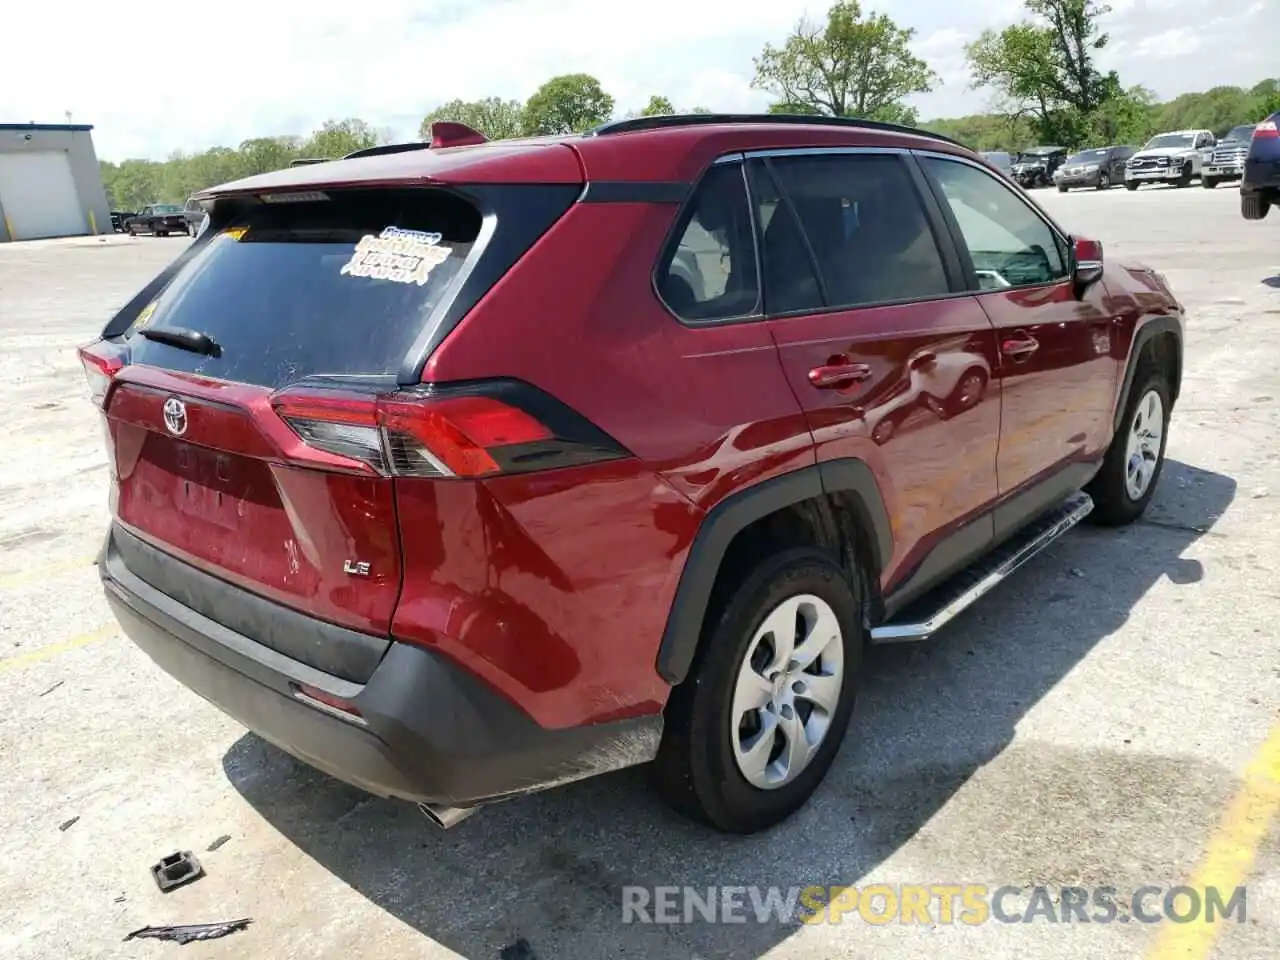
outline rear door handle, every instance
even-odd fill
[[[870,378],[873,372],[867,364],[848,361],[840,361],[835,358],[829,363],[810,369],[808,379],[813,386],[819,389],[834,389],[844,387]]]
[[[1026,358],[1039,349],[1039,342],[1030,336],[1025,338],[1011,339],[1003,341],[1001,348],[1003,355],[1016,359]]]

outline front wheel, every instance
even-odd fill
[[[1060,183],[1057,188],[1059,193],[1068,193],[1068,187]]]
[[[1126,181],[1125,186],[1127,190],[1131,192],[1137,190],[1140,185],[1136,182],[1130,181]]]
[[[1097,190],[1108,190],[1111,186],[1111,180],[1109,174],[1104,171],[1099,173],[1097,181],[1095,186]]]
[[[1181,188],[1185,188],[1191,184],[1193,177],[1193,171],[1190,163],[1183,166],[1181,174],[1175,183],[1176,187]]]
[[[797,547],[768,556],[721,597],[707,624],[703,645],[688,678],[673,690],[666,711],[664,737],[653,768],[655,785],[665,800],[679,811],[728,833],[749,834],[777,825],[802,807],[824,778],[842,742],[853,706],[865,640],[856,585],[825,551]]]
[[[1139,518],[1145,511],[1153,495],[1163,467],[1171,403],[1170,387],[1164,372],[1147,367],[1135,376],[1120,428],[1113,437],[1100,470],[1086,489],[1095,502],[1090,517],[1094,522],[1109,526],[1125,525]]]
[[[1211,190],[1215,189],[1218,184],[1218,180],[1212,177],[1206,176],[1202,176],[1201,180],[1202,188]]]

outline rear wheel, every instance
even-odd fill
[[[1241,192],[1241,212],[1244,219],[1251,220],[1260,220],[1265,218],[1270,208],[1271,202],[1269,198],[1258,192],[1245,193]]]
[[[841,744],[853,706],[864,641],[857,594],[842,568],[823,550],[797,547],[767,557],[719,601],[708,620],[702,650],[688,678],[673,691],[666,712],[666,730],[653,770],[658,793],[677,810],[726,832],[745,834],[767,829],[787,818],[804,804],[823,779]]]
[[[1170,386],[1164,373],[1147,365],[1137,372],[1119,429],[1114,436],[1099,472],[1086,489],[1095,505],[1090,517],[1094,522],[1110,526],[1129,524],[1142,515],[1154,493],[1163,465],[1171,403]]]
[[[1104,171],[1099,173],[1097,181],[1095,185],[1097,190],[1107,190],[1112,186],[1109,174]]]

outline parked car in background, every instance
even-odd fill
[[[1054,178],[1059,192],[1066,192],[1071,189],[1082,187],[1104,190],[1115,184],[1124,182],[1125,167],[1127,160],[1136,152],[1134,146],[1116,145],[1083,150],[1067,158],[1057,170]]]
[[[1058,146],[1036,146],[1021,152],[1015,160],[1012,167],[1014,179],[1024,188],[1047,187],[1052,185],[1054,173],[1069,154],[1066,148]]]
[[[1184,310],[1158,271],[1104,259],[1102,243],[1069,232],[961,143],[916,129],[855,119],[756,115],[653,116],[607,124],[585,136],[489,144],[477,132],[396,153],[270,172],[207,190],[211,222],[182,260],[149,282],[79,354],[105,429],[111,516],[96,569],[121,629],[164,670],[281,749],[372,794],[412,801],[446,827],[490,803],[643,762],[672,806],[726,832],[753,833],[785,820],[820,786],[850,725],[869,644],[925,640],[1085,516],[1116,527],[1141,518],[1157,488],[1181,376]]]
[[[1246,124],[1235,127],[1219,140],[1211,152],[1209,160],[1202,168],[1201,182],[1204,189],[1213,189],[1221,183],[1237,181],[1243,178],[1245,162],[1249,152],[1250,144],[1256,125]]]
[[[149,233],[157,237],[165,237],[172,233],[189,234],[188,223],[183,206],[176,204],[152,204],[146,206],[139,212],[125,219],[124,224],[125,232],[135,236],[141,233]]]
[[[1280,112],[1276,112],[1257,125],[1252,135],[1240,189],[1242,217],[1255,221],[1264,218],[1273,204],[1280,203]]]
[[[1001,151],[989,151],[979,154],[985,161],[996,169],[1009,176],[1013,176],[1013,158],[1010,153]]]
[[[187,232],[189,236],[194,237],[198,235],[201,226],[207,218],[207,213],[195,197],[190,197],[184,207],[184,215],[186,220]]]
[[[1189,186],[1193,179],[1201,174],[1202,167],[1216,142],[1211,131],[1202,129],[1175,131],[1160,134],[1152,138],[1128,160],[1125,171],[1125,187],[1132,192],[1145,183],[1164,183],[1180,187]]]

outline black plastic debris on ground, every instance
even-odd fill
[[[72,826],[81,818],[78,816],[74,816],[62,822],[59,826],[59,830],[63,832],[67,831]]]
[[[175,942],[181,944],[204,940],[216,939],[246,929],[251,922],[251,918],[244,918],[239,920],[215,923],[146,927],[134,931],[123,937],[123,942],[138,939],[155,939]]]
[[[204,875],[204,870],[191,851],[183,851],[169,855],[151,867],[151,873],[157,885],[162,892],[167,892],[198,879]]]
[[[499,956],[499,960],[539,960],[531,944],[525,938],[520,938],[502,949]]]
[[[230,835],[223,834],[210,843],[207,848],[207,852],[213,852],[217,850],[232,839]]]

